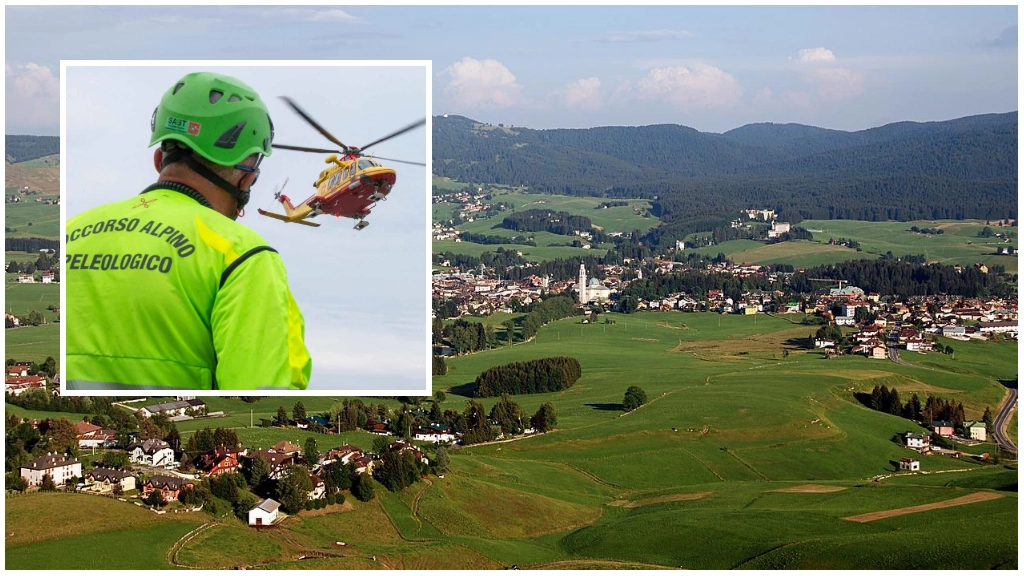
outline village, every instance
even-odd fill
[[[8,427],[23,435],[31,434],[26,425],[38,435],[59,435],[58,429],[72,427],[76,450],[46,453],[19,463],[15,490],[59,490],[106,496],[149,507],[158,513],[201,511],[205,499],[198,495],[204,483],[218,496],[217,479],[226,475],[243,488],[230,491],[236,514],[253,526],[270,526],[283,517],[282,511],[295,512],[343,502],[342,488],[357,493],[361,475],[371,475],[394,455],[404,458],[416,475],[443,474],[448,464],[445,447],[459,441],[460,435],[443,423],[428,423],[427,411],[411,408],[407,411],[410,441],[394,436],[387,424],[370,421],[362,430],[376,436],[373,452],[347,443],[319,452],[315,437],[307,437],[304,447],[285,439],[267,447],[243,446],[232,429],[199,430],[184,447],[176,431],[162,439],[143,433],[127,435],[87,420],[70,423],[66,420],[8,418]],[[181,395],[173,401],[137,407],[134,415],[143,425],[143,430],[153,430],[146,422],[181,422],[194,419],[224,417],[223,413],[209,411],[203,399]],[[304,416],[291,419],[279,412],[283,420],[262,423],[295,430],[317,430],[329,437],[337,432],[341,422],[330,424],[329,414]],[[437,453],[432,460],[414,442],[433,446]],[[78,458],[90,451],[95,456],[98,449],[101,456],[88,465]],[[118,402],[123,407],[146,400]],[[238,511],[239,501],[249,506]]]

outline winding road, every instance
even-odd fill
[[[1006,428],[1012,415],[1017,407],[1017,395],[1018,393],[1016,388],[1008,388],[1009,394],[1000,407],[993,423],[993,437],[999,447],[1006,451],[1010,451],[1016,454],[1018,450],[1016,446],[1006,433]]]

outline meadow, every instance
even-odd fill
[[[552,322],[529,342],[449,359],[450,374],[434,378],[434,389],[448,391],[441,408],[463,409],[468,399],[463,388],[488,366],[564,354],[579,359],[584,373],[574,386],[562,392],[515,397],[528,416],[547,400],[557,407],[556,430],[511,441],[452,449],[451,470],[393,494],[379,488],[376,500],[363,504],[350,496],[344,505],[290,516],[278,530],[254,533],[232,518],[216,520],[215,530],[185,545],[178,554],[181,563],[206,567],[331,568],[633,568],[1015,568],[1017,564],[1016,469],[938,456],[920,456],[923,474],[896,473],[898,459],[914,454],[892,440],[895,435],[921,429],[911,421],[867,409],[852,396],[879,383],[897,387],[905,400],[913,390],[963,401],[970,419],[1005,393],[998,380],[1016,375],[1017,349],[1013,343],[958,343],[955,358],[938,354],[906,355],[909,365],[849,356],[829,360],[798,345],[812,329],[779,317],[649,312],[630,315],[608,314],[611,323],[581,324],[579,317]],[[316,436],[320,450],[346,442],[368,447],[374,438],[360,431],[329,437],[291,429],[249,428],[249,418],[272,417],[280,405],[290,414],[296,398],[264,398],[252,404],[220,397],[207,399],[211,409],[228,412],[225,418],[178,423],[185,437],[200,426],[235,426],[246,445],[263,446],[285,439],[301,443]],[[977,492],[995,499],[864,522],[845,520],[858,514],[940,503]],[[52,542],[45,534],[42,541],[8,543],[8,567]],[[629,414],[620,408],[624,390],[632,384],[644,388],[650,402]],[[162,525],[138,529],[166,552],[172,529]],[[341,397],[301,398],[308,413],[326,411]],[[104,535],[97,550],[80,552],[88,565],[113,542]],[[20,517],[8,507],[9,532]],[[933,541],[935,554],[919,551]],[[85,536],[66,534],[73,544]],[[487,410],[497,399],[482,399]]]
[[[629,200],[627,206],[601,208],[600,204],[608,199],[549,195],[538,195],[515,191],[492,191],[492,203],[502,202],[511,204],[514,210],[547,209],[582,215],[590,218],[594,226],[608,233],[615,232],[629,233],[636,229],[645,232],[658,224],[657,218],[643,215],[649,207],[649,202],[641,200]],[[510,211],[498,213],[490,218],[473,217],[473,221],[459,225],[459,229],[468,232],[509,238],[528,235],[534,239],[537,246],[517,244],[501,244],[489,245],[447,240],[433,242],[434,253],[450,252],[475,256],[500,247],[521,252],[527,258],[540,261],[592,254],[603,255],[608,249],[614,247],[613,243],[595,244],[588,250],[571,246],[573,240],[579,237],[552,234],[548,232],[534,232],[527,234],[503,228],[499,225]],[[447,203],[433,204],[432,212],[434,221],[448,220],[458,205]]]
[[[50,205],[33,201],[40,196],[29,196],[22,202],[5,204],[5,227],[15,230],[6,233],[6,237],[13,238],[36,237],[47,238],[56,240],[60,232],[60,205]]]

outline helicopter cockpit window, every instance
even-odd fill
[[[372,161],[365,159],[360,159],[358,162],[359,169],[362,170],[368,169],[376,166]]]

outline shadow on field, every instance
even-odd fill
[[[1008,388],[1017,389],[1018,387],[1017,380],[1016,378],[1012,380],[1006,379],[999,379],[1000,384]]]
[[[871,394],[866,392],[854,392],[854,398],[860,403],[864,406],[870,409],[872,408],[871,403]]]
[[[790,347],[801,350],[808,350],[808,339],[804,338],[794,337],[783,341],[783,344]]]
[[[596,410],[615,411],[625,411],[624,406],[620,403],[588,403],[584,405],[592,408]]]
[[[472,382],[464,384],[450,387],[449,393],[469,398],[473,398],[476,390],[476,385]]]

